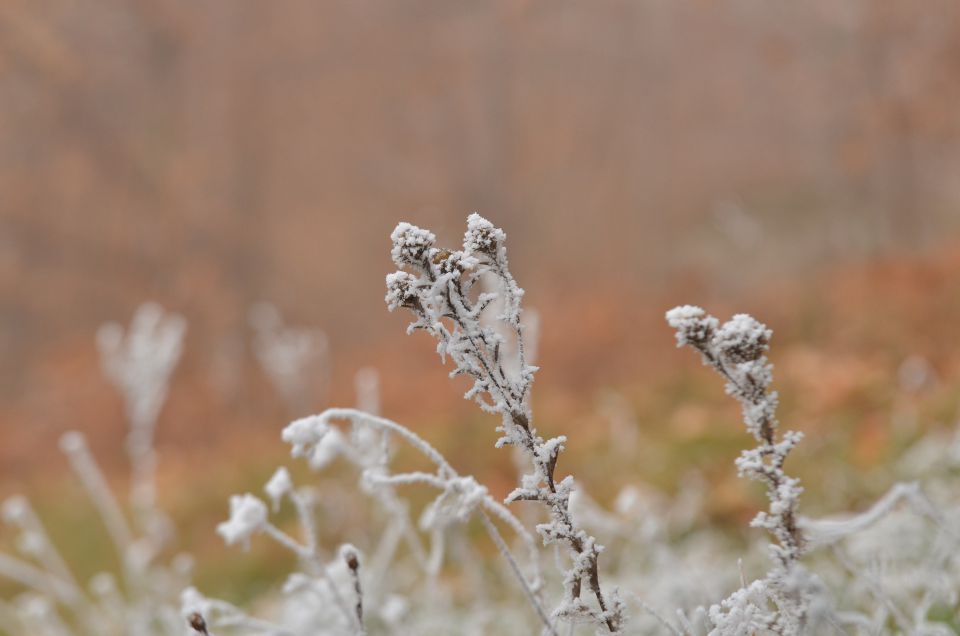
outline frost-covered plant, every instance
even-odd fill
[[[802,437],[796,432],[779,433],[770,365],[766,357],[771,331],[746,314],[722,324],[696,307],[681,307],[667,313],[680,345],[692,346],[727,382],[727,391],[741,403],[745,425],[757,444],[735,461],[740,475],[764,483],[771,504],[752,521],[774,538],[767,550],[774,563],[763,577],[748,583],[741,559],[738,584],[722,534],[694,527],[704,487],[693,477],[675,500],[666,502],[642,488],[624,488],[611,512],[605,511],[568,477],[557,479],[554,472],[566,438],[542,439],[534,428],[529,399],[536,368],[529,363],[521,311],[522,295],[508,268],[504,232],[479,216],[471,215],[461,251],[439,248],[432,232],[402,222],[393,233],[392,259],[401,269],[387,276],[387,306],[414,314],[409,331],[425,331],[437,340],[437,353],[453,362],[452,376],[466,375],[473,381],[465,396],[500,418],[498,445],[518,448],[532,469],[504,502],[538,502],[549,519],[536,527],[545,545],[553,547],[564,594],[550,615],[543,604],[552,577],[540,578],[536,546],[522,524],[471,477],[460,476],[434,448],[407,428],[362,410],[334,409],[292,422],[282,433],[294,453],[318,471],[340,457],[359,469],[361,490],[376,507],[383,529],[367,559],[351,546],[324,556],[311,511],[313,490],[295,489],[289,472],[280,468],[264,489],[273,506],[249,493],[230,499],[231,517],[217,529],[228,542],[245,544],[253,534],[266,534],[297,554],[303,566],[286,581],[278,610],[268,621],[251,618],[241,610],[188,589],[183,598],[186,615],[202,621],[203,628],[277,634],[448,633],[450,624],[471,625],[485,634],[537,617],[544,632],[557,634],[563,621],[572,634],[579,623],[589,623],[602,632],[726,636],[795,635],[851,628],[877,633],[892,621],[905,632],[932,633],[927,611],[943,598],[947,583],[919,584],[920,571],[909,588],[895,591],[855,559],[858,535],[892,516],[904,499],[932,525],[940,546],[928,563],[949,566],[948,549],[959,547],[944,518],[915,486],[900,485],[868,511],[852,518],[811,520],[799,516],[800,482],[784,470],[785,460]],[[478,518],[502,555],[528,609],[506,597],[489,602],[476,557],[464,558],[472,549],[459,527]],[[441,566],[457,560],[469,578],[476,604],[466,608],[451,603]],[[392,471],[392,444],[399,439],[430,461],[431,471]],[[296,540],[271,522],[269,511],[288,498],[299,512],[302,540]],[[399,489],[419,485],[440,491],[415,524]],[[358,400],[366,411],[378,411],[375,376],[366,371],[357,375]],[[510,527],[528,558],[527,573],[522,570],[494,522]],[[610,593],[601,588],[598,556],[602,549],[594,534],[603,537],[612,561],[603,577],[617,586]],[[800,564],[814,548],[829,546],[835,558],[816,564],[823,578]],[[862,596],[841,602],[835,588],[846,584]],[[628,624],[625,603],[634,602],[644,611]],[[658,613],[673,606],[679,621],[673,625]],[[879,602],[883,610],[871,612],[865,596]],[[917,610],[911,615],[900,609],[911,601]]]
[[[451,527],[476,516],[501,552],[528,599],[548,625],[539,597],[540,580],[539,565],[533,540],[520,523],[504,506],[492,498],[472,477],[461,477],[435,449],[408,429],[385,419],[353,409],[330,409],[319,415],[296,420],[283,430],[283,439],[292,446],[292,456],[305,458],[313,469],[321,469],[338,455],[360,469],[360,489],[378,504],[386,525],[368,560],[354,546],[340,546],[337,559],[324,554],[315,525],[311,491],[294,487],[289,471],[280,467],[264,488],[275,509],[285,497],[292,502],[298,514],[301,539],[297,540],[271,522],[267,504],[250,493],[230,498],[231,518],[217,528],[227,542],[245,544],[253,534],[265,534],[297,555],[302,569],[290,576],[283,588],[283,609],[269,621],[251,618],[237,608],[205,598],[192,588],[183,595],[184,614],[199,615],[210,629],[235,628],[280,634],[364,634],[372,620],[379,630],[391,633],[431,633],[430,624],[443,618],[444,604],[435,590],[447,548]],[[434,472],[416,471],[393,473],[389,470],[389,435],[405,442],[433,465]],[[397,495],[396,488],[422,485],[440,492],[421,515],[418,528],[429,536],[426,547],[411,519],[408,505]],[[496,520],[512,530],[526,550],[531,573],[525,575],[497,527]],[[339,420],[351,423],[352,435],[345,437],[336,424]],[[400,544],[404,543],[411,558],[404,564],[397,558]],[[434,589],[430,605],[424,607],[424,589]],[[409,575],[416,579],[412,584],[400,585]]]
[[[145,524],[154,523],[155,501],[154,475],[156,466],[154,447],[154,433],[159,412],[167,396],[170,376],[182,353],[182,344],[186,328],[185,320],[177,314],[167,313],[156,303],[145,303],[137,309],[127,332],[117,323],[105,323],[97,333],[97,341],[105,374],[121,394],[130,428],[127,439],[127,450],[132,470],[130,497],[133,505]]]
[[[60,447],[99,515],[118,554],[121,570],[119,577],[106,571],[96,574],[86,585],[82,585],[47,533],[41,521],[25,497],[16,495],[7,499],[0,510],[4,521],[17,532],[16,546],[22,557],[0,554],[0,575],[19,584],[26,591],[10,604],[0,604],[0,626],[30,634],[90,634],[148,636],[181,634],[183,630],[177,600],[178,592],[188,583],[192,562],[187,555],[178,555],[168,564],[160,561],[171,537],[172,527],[166,515],[156,506],[154,481],[155,457],[153,438],[157,417],[165,399],[170,376],[181,354],[185,323],[180,316],[165,313],[158,305],[146,304],[138,309],[126,334],[119,325],[107,324],[97,333],[106,375],[121,392],[129,425],[127,449],[131,464],[131,501],[135,523],[131,523],[79,432],[67,432],[61,437]]]
[[[759,512],[750,525],[766,529],[777,541],[769,546],[774,564],[764,578],[746,583],[720,603],[700,613],[699,627],[685,620],[682,627],[689,635],[706,631],[712,636],[742,636],[767,633],[788,636],[825,631],[844,633],[847,625],[871,633],[883,633],[892,621],[899,633],[949,634],[954,632],[927,619],[935,600],[957,605],[958,564],[955,556],[960,548],[960,534],[949,524],[950,513],[933,505],[916,484],[898,483],[867,512],[840,519],[806,519],[799,515],[800,482],[783,471],[786,458],[803,436],[791,431],[778,436],[777,393],[770,390],[772,367],[765,356],[772,331],[748,315],[738,314],[724,325],[697,306],[680,306],[666,313],[667,322],[676,330],[677,346],[689,346],[700,352],[703,362],[727,380],[726,392],[740,402],[745,425],[759,445],[743,452],[736,462],[740,475],[762,482],[767,488],[770,509]],[[867,531],[895,517],[901,501],[906,501],[917,515],[909,517],[916,537],[925,521],[933,525],[928,537],[936,546],[921,558],[925,565],[914,570],[915,577],[895,601],[889,586],[881,585],[875,567],[859,567],[846,556],[840,540],[852,538],[852,548],[871,544]],[[822,579],[806,569],[798,562],[809,550],[830,545],[834,563],[823,566],[834,584],[861,587],[861,599],[853,599],[854,610],[840,611],[833,606],[840,595],[830,593]],[[874,544],[872,566],[882,563],[875,558],[899,540],[887,535],[882,546]],[[905,600],[914,604],[914,612],[904,611],[897,602]],[[829,567],[838,563],[843,573],[829,572]],[[864,595],[874,602],[863,604]]]
[[[326,334],[318,329],[302,328],[285,325],[278,309],[269,303],[262,302],[253,306],[249,313],[249,321],[255,332],[253,346],[254,354],[273,385],[283,398],[291,412],[300,413],[309,408],[312,402],[311,387],[317,386],[319,377],[321,385],[326,383],[329,372],[329,347]]]
[[[776,413],[778,398],[776,391],[771,391],[772,369],[765,354],[772,331],[746,314],[738,314],[721,326],[718,320],[698,307],[680,306],[666,313],[667,322],[675,329],[678,346],[691,346],[701,354],[704,364],[709,365],[727,381],[726,391],[741,404],[745,427],[758,443],[755,448],[743,451],[736,463],[740,475],[762,482],[766,487],[770,505],[768,511],[758,513],[750,525],[766,529],[776,540],[770,550],[776,564],[765,579],[739,591],[719,605],[710,608],[710,618],[721,634],[749,633],[760,629],[779,634],[798,634],[806,622],[808,600],[803,598],[805,586],[795,584],[795,564],[805,550],[806,539],[798,526],[797,510],[802,489],[799,480],[786,474],[783,467],[790,452],[803,436],[793,430],[778,436]]]
[[[526,451],[534,470],[506,501],[529,500],[545,504],[552,520],[537,527],[545,543],[566,546],[572,562],[563,568],[564,599],[551,618],[542,605],[542,583],[534,541],[522,524],[471,477],[461,477],[439,453],[412,431],[388,420],[353,409],[335,409],[291,423],[282,433],[296,457],[303,457],[318,470],[340,455],[361,470],[361,490],[377,501],[388,523],[371,563],[371,585],[352,587],[366,590],[365,605],[382,609],[389,605],[382,588],[399,540],[403,539],[434,595],[449,535],[461,553],[469,545],[448,530],[477,517],[508,565],[508,569],[546,633],[555,633],[555,620],[596,623],[615,633],[623,625],[624,607],[615,592],[607,597],[600,586],[596,559],[603,547],[575,524],[569,509],[572,477],[557,481],[553,475],[564,438],[542,439],[533,427],[528,399],[535,368],[527,363],[520,313],[521,291],[508,270],[503,232],[477,215],[470,216],[463,252],[434,249],[432,233],[401,223],[392,236],[394,262],[415,272],[400,271],[388,276],[387,306],[413,308],[416,319],[410,330],[422,328],[438,338],[440,355],[452,357],[458,367],[451,375],[467,374],[475,381],[467,396],[502,417],[498,446],[513,445]],[[309,509],[288,485],[289,473],[277,473],[265,488],[273,499],[287,493],[300,513],[303,541],[299,543],[269,521],[267,504],[249,494],[231,498],[231,518],[217,529],[228,542],[245,542],[254,533],[264,533],[295,552],[306,567],[290,580],[309,581],[314,594],[324,598],[317,608],[341,607],[333,618],[292,598],[302,585],[285,585],[285,605],[294,612],[274,620],[272,630],[300,633],[305,624],[329,633],[356,633],[367,629],[360,614],[350,614],[336,597],[343,594],[344,582],[338,584],[318,552],[319,546]],[[419,527],[429,535],[429,548],[424,548],[411,523],[407,506],[396,496],[398,486],[427,485],[440,493],[420,516]],[[185,612],[200,615],[211,628],[241,624],[247,619],[234,608],[221,612],[191,589],[184,599]],[[403,440],[433,464],[433,471],[390,472],[390,438]],[[497,521],[510,528],[528,555],[529,574],[523,572],[497,526]],[[429,622],[419,621],[418,634],[443,615],[442,604],[431,605]],[[471,295],[472,288],[486,275],[499,289]],[[358,376],[358,392],[369,407],[377,403],[363,394],[370,380]],[[580,599],[583,586],[596,596],[596,608]],[[335,422],[346,420],[351,424],[351,436],[345,436]],[[497,305],[502,309],[492,325],[486,312]],[[511,343],[497,329],[503,325],[513,334]],[[422,591],[407,595],[405,603],[413,605]],[[491,613],[480,603],[477,615]],[[503,620],[507,614],[500,612],[492,620]],[[406,621],[402,629],[410,630],[413,623]]]
[[[543,604],[554,578],[540,576],[536,546],[521,522],[472,477],[461,475],[430,445],[409,429],[365,411],[379,411],[375,375],[358,373],[356,385],[362,409],[333,409],[292,422],[282,434],[294,454],[319,471],[339,457],[358,469],[360,490],[374,506],[383,529],[363,554],[350,544],[324,554],[311,510],[318,500],[313,489],[295,488],[289,472],[280,468],[263,488],[271,504],[248,493],[230,499],[231,517],[217,529],[228,542],[244,544],[255,534],[266,534],[298,555],[302,567],[289,578],[269,620],[255,619],[228,603],[207,599],[191,588],[183,594],[184,615],[197,633],[333,634],[386,633],[448,634],[453,624],[459,633],[529,633],[532,617],[547,634],[572,633],[584,622],[604,633],[733,636],[895,633],[933,635],[955,633],[931,615],[957,605],[960,586],[960,507],[934,506],[916,483],[901,483],[862,514],[830,519],[808,519],[799,515],[800,482],[785,471],[785,461],[802,438],[798,432],[779,433],[771,366],[766,357],[772,331],[745,314],[723,324],[697,307],[679,307],[666,314],[680,345],[695,347],[706,363],[726,380],[728,393],[740,403],[746,428],[756,443],[735,461],[740,475],[764,484],[770,503],[751,523],[773,537],[765,549],[772,566],[750,549],[736,562],[722,533],[695,524],[705,489],[694,474],[672,502],[638,486],[622,490],[611,512],[603,509],[569,478],[557,479],[554,472],[566,438],[541,439],[533,425],[529,396],[536,368],[530,363],[521,311],[522,295],[507,266],[504,231],[471,214],[462,249],[440,249],[432,232],[402,222],[392,234],[392,258],[401,269],[387,276],[387,306],[414,314],[409,331],[423,330],[436,339],[438,354],[453,361],[451,376],[465,375],[473,380],[465,396],[500,418],[498,447],[513,446],[533,469],[504,502],[535,501],[548,519],[536,527],[545,545],[553,548],[564,593],[549,615]],[[521,594],[493,596],[471,542],[461,530],[472,519],[478,519],[498,549]],[[289,500],[300,514],[301,538],[296,539],[271,522],[270,510]],[[466,606],[452,602],[444,563],[460,564],[474,602]],[[391,467],[394,442],[405,443],[430,463],[430,470],[395,470]],[[439,491],[414,524],[410,504],[400,493],[413,485]],[[913,450],[913,454],[937,455],[935,466],[957,466],[960,443]],[[528,556],[523,569],[497,527],[508,527]],[[599,540],[606,544],[604,577],[612,592],[600,587]],[[629,601],[644,610],[628,622],[624,606]],[[751,581],[745,576],[762,562],[767,574]],[[677,620],[671,623],[659,613],[675,607]],[[618,421],[630,418],[622,404],[614,415]],[[906,543],[896,534],[906,532],[918,540]]]
[[[534,426],[529,397],[536,368],[527,363],[521,312],[522,290],[515,281],[508,267],[505,232],[476,213],[469,216],[461,249],[440,248],[433,232],[401,222],[392,233],[392,260],[401,269],[386,276],[388,309],[406,308],[415,316],[407,332],[422,330],[437,340],[437,350],[443,360],[449,357],[454,366],[450,377],[465,375],[474,381],[464,397],[475,400],[483,410],[501,416],[497,447],[514,446],[525,451],[532,469],[505,501],[537,501],[548,509],[551,521],[537,526],[544,543],[565,545],[570,561],[563,574],[564,596],[552,615],[570,623],[589,622],[605,625],[610,632],[618,632],[624,620],[624,607],[615,590],[608,592],[601,587],[598,560],[603,547],[576,524],[569,511],[569,500],[573,487],[573,477],[556,478],[557,461],[567,439],[563,436],[543,440]],[[506,338],[485,320],[487,310],[499,300],[500,312],[494,318],[511,331],[515,359],[505,359]],[[485,278],[495,281],[495,292],[474,292],[476,285]],[[593,607],[583,598],[584,587],[596,598]]]

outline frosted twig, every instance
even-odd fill
[[[354,612],[360,629],[360,633],[366,633],[363,615],[363,595],[359,571],[360,565],[358,552],[355,547],[349,544],[344,544],[340,549],[340,556],[347,567],[348,572],[353,582],[354,592]]]
[[[655,620],[672,634],[675,636],[682,636],[681,632],[676,627],[671,624],[637,595],[635,594],[629,594],[639,604],[642,609],[652,616]]]
[[[761,625],[777,634],[797,634],[804,624],[807,610],[805,598],[795,599],[796,595],[786,589],[784,581],[792,572],[793,566],[807,548],[807,541],[798,524],[797,511],[802,488],[798,479],[789,476],[782,470],[786,458],[803,436],[790,430],[778,438],[776,412],[778,401],[777,392],[770,390],[772,367],[765,356],[772,331],[747,314],[738,314],[721,326],[718,320],[700,308],[688,305],[674,308],[666,313],[666,320],[676,331],[677,347],[690,346],[699,352],[705,365],[710,366],[727,381],[726,392],[740,402],[745,426],[758,443],[756,448],[744,451],[736,461],[739,475],[764,482],[770,503],[768,512],[759,512],[750,525],[765,528],[778,542],[769,547],[777,565],[764,580],[741,588],[721,604],[711,607],[710,616],[715,624],[731,624],[732,632]],[[771,602],[777,607],[777,612],[767,617],[764,607]]]
[[[0,575],[19,584],[67,604],[75,602],[77,598],[77,591],[74,586],[51,573],[36,567],[20,559],[0,553]]]
[[[132,466],[131,500],[139,514],[149,516],[155,507],[154,474],[156,461],[153,443],[156,421],[167,394],[170,376],[181,355],[186,323],[180,315],[166,312],[156,303],[145,303],[138,308],[127,331],[115,323],[104,324],[97,333],[97,340],[105,373],[121,394],[130,428],[126,446]]]
[[[73,431],[65,433],[60,440],[60,448],[66,454],[71,466],[106,525],[109,534],[124,564],[129,558],[132,534],[125,517],[107,482],[91,454],[81,433]]]
[[[23,540],[29,545],[30,553],[38,559],[48,571],[67,583],[76,590],[75,596],[81,595],[77,581],[59,552],[51,540],[46,530],[27,499],[21,496],[13,496],[5,501],[2,507],[3,516],[7,522],[21,529]]]
[[[456,515],[464,520],[476,506],[480,506],[508,524],[527,547],[534,572],[532,581],[523,580],[523,584],[538,589],[541,579],[537,555],[533,539],[516,517],[470,478],[462,478],[440,453],[427,442],[405,427],[384,418],[370,415],[354,409],[335,408],[327,410],[320,414],[295,421],[285,428],[282,435],[285,441],[292,444],[294,456],[309,456],[330,432],[333,421],[344,420],[376,429],[389,431],[408,443],[436,466],[437,473],[413,472],[390,475],[371,470],[365,472],[364,479],[368,484],[393,486],[398,485],[423,484],[443,491],[432,507],[436,510],[450,498]],[[437,554],[435,549],[433,559],[427,559],[436,562]],[[434,542],[435,548],[441,544]]]
[[[547,632],[553,636],[557,636],[555,629],[543,608],[536,593],[530,586],[496,527],[484,511],[479,516],[485,528],[503,557],[507,562],[521,586],[529,602],[534,608],[538,616],[543,623]]]
[[[889,514],[902,501],[907,501],[916,512],[931,519],[940,528],[956,537],[956,532],[947,526],[942,515],[924,494],[919,484],[915,483],[897,483],[869,509],[859,514],[845,518],[830,518],[812,519],[801,517],[799,522],[809,539],[812,548],[831,544],[845,537],[865,530]]]
[[[423,330],[437,340],[437,351],[444,360],[449,356],[455,366],[450,377],[465,375],[474,381],[464,398],[475,400],[484,411],[501,415],[499,447],[507,445],[523,449],[534,470],[507,499],[507,503],[519,500],[539,501],[549,510],[551,522],[537,527],[545,543],[558,542],[567,546],[574,566],[564,572],[566,595],[554,614],[572,621],[583,619],[600,620],[610,632],[618,632],[623,620],[619,602],[608,603],[600,584],[597,562],[602,546],[575,525],[569,511],[569,497],[573,484],[571,476],[559,481],[554,476],[565,437],[542,440],[533,426],[529,400],[536,367],[528,365],[521,314],[521,301],[524,293],[510,273],[505,246],[506,233],[476,213],[469,216],[462,250],[437,248],[433,232],[401,222],[392,233],[392,257],[399,270],[386,276],[387,293],[385,299],[390,310],[406,308],[415,316],[407,331]],[[485,312],[496,304],[501,308],[496,318],[511,334],[515,357],[508,361],[507,342],[502,334],[485,319]],[[497,281],[498,291],[473,294],[474,285],[490,275]],[[593,611],[580,598],[584,583],[594,593],[599,611]]]

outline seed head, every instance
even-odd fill
[[[712,337],[718,325],[717,319],[709,315],[700,307],[689,305],[675,307],[666,313],[666,319],[669,325],[676,330],[677,347],[689,344],[699,348],[706,344]]]
[[[205,620],[199,612],[194,612],[189,615],[188,620],[190,627],[197,632],[205,635],[209,634]]]
[[[397,271],[386,276],[386,280],[387,292],[385,298],[389,310],[392,311],[400,307],[416,308],[420,302],[416,287],[417,279],[412,275],[404,271]]]
[[[476,252],[494,255],[506,239],[506,233],[475,212],[468,217],[467,230],[464,237],[464,251],[468,254]]]
[[[712,341],[713,346],[729,361],[736,364],[754,361],[761,357],[768,348],[772,331],[764,325],[747,314],[737,314],[716,331]]]
[[[411,266],[422,267],[425,259],[435,242],[436,236],[429,231],[405,222],[401,222],[396,227],[391,235],[393,245],[391,256],[394,262],[398,267]]]

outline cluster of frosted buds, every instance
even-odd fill
[[[398,224],[391,236],[393,261],[401,270],[386,275],[386,304],[391,311],[401,308],[409,309],[415,317],[408,330],[423,330],[438,339],[438,352],[445,358],[449,356],[456,366],[451,375],[467,375],[475,380],[466,397],[477,401],[485,410],[507,416],[504,425],[505,443],[514,444],[522,443],[523,433],[513,424],[523,421],[526,428],[528,417],[526,402],[536,368],[526,363],[519,314],[523,290],[518,287],[509,271],[506,255],[504,232],[477,214],[472,214],[468,219],[462,250],[439,248],[433,233],[405,222]],[[504,358],[508,349],[504,335],[481,317],[500,298],[504,312],[497,317],[513,334],[517,344],[517,362],[512,373]],[[496,281],[499,288],[496,292],[471,293],[475,286],[485,275]]]
[[[400,222],[391,235],[393,246],[391,253],[392,260],[400,267],[407,266],[421,266],[431,255],[436,239],[435,235],[429,231],[405,222]]]
[[[725,359],[734,364],[738,364],[758,360],[768,349],[772,331],[747,314],[736,314],[713,335],[712,346]]]
[[[417,279],[406,271],[398,271],[388,275],[386,279],[387,287],[387,294],[385,298],[390,312],[402,307],[411,309],[415,311],[422,311],[417,290]]]
[[[716,318],[709,316],[699,307],[688,305],[683,305],[675,308],[667,312],[666,317],[669,325],[676,330],[677,346],[691,345],[698,349],[706,348],[719,326],[719,322]]]
[[[476,252],[494,255],[503,244],[506,238],[504,231],[476,214],[472,214],[468,219],[468,228],[464,240],[464,249],[471,253]]]

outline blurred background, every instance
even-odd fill
[[[304,411],[354,403],[353,374],[365,366],[380,371],[383,413],[414,428],[441,448],[462,473],[474,472],[497,492],[512,488],[516,475],[509,456],[493,451],[495,422],[459,398],[466,386],[449,381],[426,336],[404,336],[405,316],[388,314],[383,301],[391,229],[402,219],[435,230],[441,243],[459,244],[467,214],[477,211],[507,230],[512,268],[540,317],[539,372],[534,403],[542,431],[570,435],[568,467],[600,501],[617,485],[638,480],[670,493],[686,470],[697,469],[713,483],[712,512],[719,520],[749,520],[761,495],[737,480],[731,462],[746,441],[734,406],[688,351],[676,351],[662,313],[677,303],[701,304],[720,316],[747,310],[775,329],[773,354],[786,424],[807,432],[808,477],[809,511],[884,490],[889,481],[878,467],[924,429],[956,423],[960,374],[960,4],[933,0],[921,11],[909,0],[792,3],[623,1],[565,2],[151,0],[4,0],[0,5],[0,496],[28,491],[45,513],[81,523],[86,513],[65,504],[66,462],[55,446],[61,431],[81,429],[113,480],[126,480],[122,402],[100,371],[94,333],[108,319],[125,324],[141,301],[154,299],[189,322],[185,352],[160,419],[157,440],[166,506],[182,521],[181,546],[199,555],[201,583],[212,593],[257,571],[224,578],[215,523],[226,517],[227,494],[256,486],[287,453],[278,431],[298,414],[270,384],[253,353],[250,308],[269,301],[290,323],[324,330],[329,342],[327,363],[308,383]],[[856,472],[825,497],[822,480],[852,466]]]

